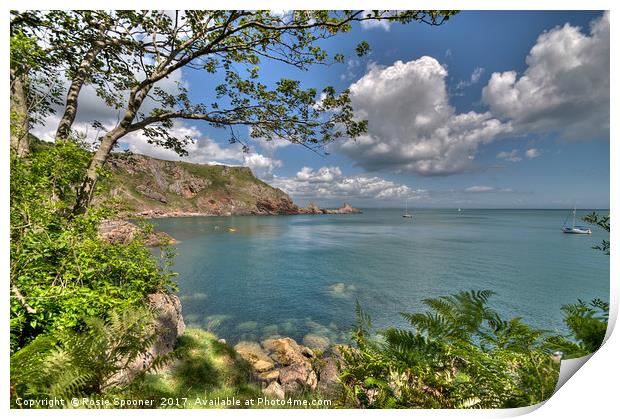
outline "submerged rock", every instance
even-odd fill
[[[328,286],[328,290],[330,294],[334,297],[338,297],[342,298],[351,296],[351,295],[356,289],[355,285],[351,284],[346,284],[342,282],[338,282]]]
[[[328,348],[330,344],[330,341],[327,337],[312,333],[311,333],[304,336],[303,340],[303,344],[308,347],[314,350],[320,350],[322,351]]]

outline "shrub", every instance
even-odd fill
[[[173,289],[172,274],[168,270],[171,255],[164,251],[165,264],[158,261],[139,239],[127,244],[110,244],[99,239],[97,228],[102,219],[112,214],[104,208],[91,209],[86,215],[73,216],[70,210],[76,198],[76,186],[81,181],[90,153],[79,143],[72,141],[57,141],[53,146],[41,148],[26,159],[11,156],[11,273],[11,353],[17,351],[41,334],[70,329],[78,330],[84,326],[83,319],[87,317],[106,318],[111,309],[137,308],[142,307],[146,294]]]
[[[389,328],[377,334],[373,332],[370,317],[357,306],[358,323],[353,335],[357,348],[343,348],[344,364],[341,379],[347,391],[349,401],[357,407],[405,408],[487,408],[514,407],[534,404],[545,400],[553,393],[559,373],[559,366],[551,356],[552,348],[545,339],[544,332],[530,327],[517,318],[506,321],[487,305],[488,299],[494,294],[490,291],[469,291],[423,301],[429,310],[422,313],[401,313],[410,324],[412,329]]]

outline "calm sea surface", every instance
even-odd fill
[[[355,319],[354,310],[356,298],[379,328],[391,325],[406,326],[398,312],[422,310],[422,299],[470,289],[490,289],[497,292],[491,304],[506,316],[519,316],[536,327],[565,333],[560,306],[580,299],[609,298],[609,256],[590,248],[609,235],[595,227],[591,236],[569,235],[559,231],[568,211],[530,210],[417,210],[413,221],[401,217],[402,210],[367,209],[361,215],[314,215],[178,218],[153,220],[157,228],[180,240],[175,264],[186,323],[212,329],[231,344],[241,340],[256,340],[277,334],[290,336],[301,341],[306,334],[317,334],[335,341],[346,341]]]

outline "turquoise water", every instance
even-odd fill
[[[519,316],[536,327],[565,333],[560,306],[580,299],[609,298],[609,257],[590,248],[609,235],[595,227],[591,236],[567,235],[559,230],[568,212],[552,210],[453,210],[417,210],[413,221],[402,218],[402,210],[367,209],[361,215],[318,215],[177,218],[153,220],[157,228],[180,240],[175,264],[186,323],[211,329],[230,342],[261,339],[274,334],[287,335],[299,340],[309,333],[319,334],[333,341],[346,341],[355,319],[354,310],[356,298],[372,317],[375,326],[405,325],[398,312],[422,310],[422,299],[470,289],[491,289],[497,293],[491,304],[506,316]]]

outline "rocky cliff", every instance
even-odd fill
[[[222,215],[280,215],[303,214],[350,214],[362,212],[345,203],[340,209],[321,209],[312,203],[306,208],[297,207],[285,192],[269,185],[255,177],[249,168],[218,165],[196,164],[178,161],[168,161],[137,154],[115,154],[108,159],[109,176],[101,182],[103,193],[99,194],[96,202],[103,202],[116,208],[122,216],[164,217]]]
[[[249,168],[167,161],[136,154],[115,154],[109,160],[107,164],[112,174],[102,182],[103,192],[98,199],[114,206],[123,214],[129,216],[137,215],[152,217],[206,215],[258,215],[297,214],[299,209],[286,193],[267,184],[256,178]]]

